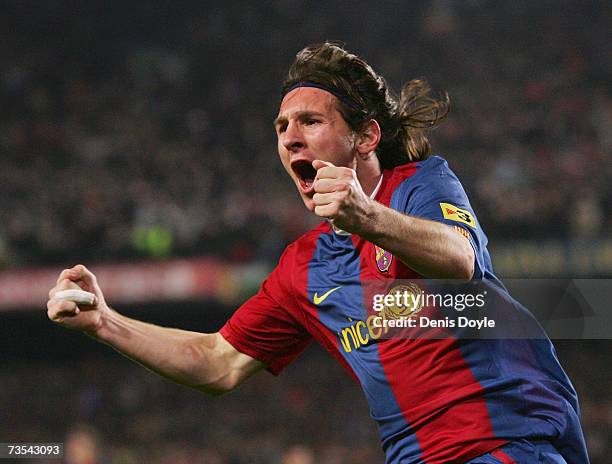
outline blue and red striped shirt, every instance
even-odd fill
[[[364,325],[369,313],[364,282],[379,280],[413,279],[421,277],[389,253],[355,235],[335,233],[328,222],[324,222],[287,247],[275,269],[266,280],[257,294],[242,305],[221,329],[221,333],[237,350],[265,363],[270,372],[277,374],[300,354],[313,338],[327,349],[361,385],[369,403],[372,416],[378,423],[383,449],[389,464],[465,462],[515,440],[526,439],[551,440],[570,463],[588,463],[579,422],[577,397],[571,383],[560,366],[550,340],[544,335],[537,339],[459,339],[451,336],[437,339],[375,337]],[[433,156],[426,160],[407,164],[385,171],[375,199],[382,204],[409,215],[447,223],[469,239],[475,251],[475,279],[496,281],[487,247],[487,240],[458,179],[441,157]],[[348,327],[354,336],[346,337]]]

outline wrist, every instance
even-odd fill
[[[359,221],[359,230],[355,232],[363,238],[371,242],[379,239],[382,235],[380,216],[384,207],[384,206],[372,199],[368,199],[363,210],[363,216],[361,221]]]
[[[95,323],[94,327],[84,331],[87,335],[99,341],[103,341],[106,339],[105,334],[107,334],[114,318],[119,315],[109,307],[105,307],[104,309],[98,309],[99,313],[99,317]]]

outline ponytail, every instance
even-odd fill
[[[450,96],[445,92],[440,100],[430,97],[431,88],[425,80],[413,79],[402,87],[397,113],[397,118],[402,129],[405,142],[405,151],[410,161],[416,161],[426,159],[430,153],[430,144],[425,132],[437,126],[440,121],[446,117],[450,110]]]

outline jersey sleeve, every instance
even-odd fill
[[[305,349],[311,340],[310,335],[291,313],[297,309],[294,296],[291,290],[291,275],[290,261],[285,250],[278,265],[264,282],[256,295],[252,297],[236,310],[232,316],[220,330],[221,335],[237,350],[254,358],[266,364],[270,372],[277,375]]]
[[[437,221],[447,224],[469,240],[474,250],[475,257],[474,278],[482,278],[486,269],[490,266],[490,259],[486,249],[487,239],[482,230],[466,194],[459,180],[449,167],[446,161],[438,157],[432,157],[422,164],[421,169],[412,177],[400,184],[392,201],[392,207],[409,215]]]

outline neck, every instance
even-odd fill
[[[373,192],[379,181],[382,173],[379,161],[377,157],[373,152],[365,160],[358,156],[356,157],[357,161],[356,168],[357,177],[362,188],[365,194],[369,196]]]

